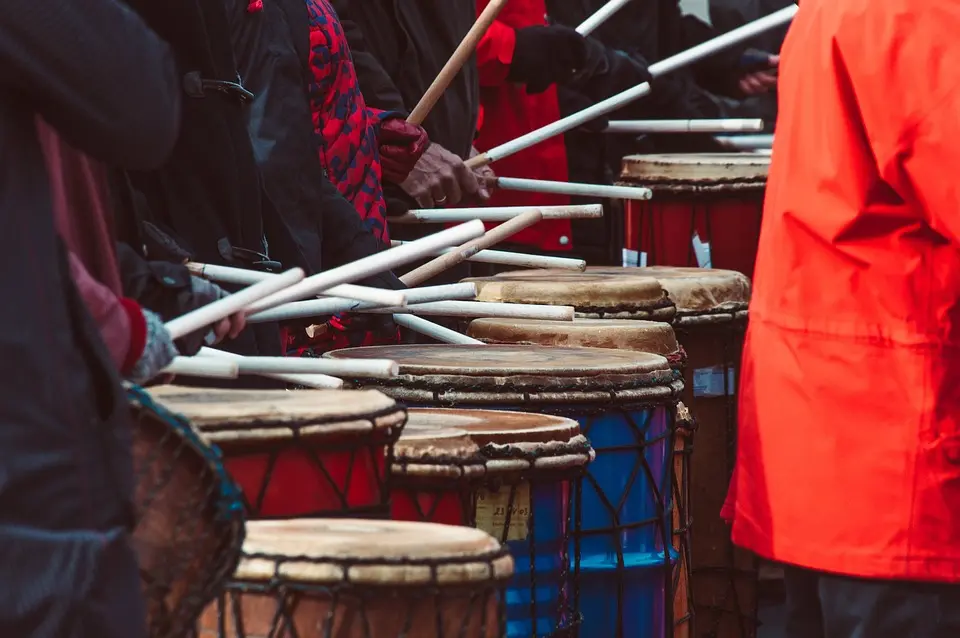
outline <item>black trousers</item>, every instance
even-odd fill
[[[839,576],[788,566],[784,570],[787,605],[786,638],[960,638],[960,586],[899,581],[869,580]]]

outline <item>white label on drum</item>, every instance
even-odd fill
[[[723,369],[720,365],[715,367],[695,369],[693,375],[694,397],[712,397],[725,396],[725,392]],[[734,367],[728,369],[728,387],[733,395],[736,390],[736,380]]]
[[[647,253],[624,248],[622,251],[622,263],[623,267],[646,267],[647,263]]]
[[[498,541],[509,541],[526,539],[528,535],[528,525],[531,505],[529,484],[524,482],[514,486],[505,485],[496,491],[482,489],[478,491],[476,510],[476,527],[495,537]],[[510,519],[509,526],[504,539],[504,528],[506,524],[506,514],[510,507]],[[514,493],[511,508],[511,492]]]
[[[709,242],[702,241],[695,230],[692,237],[692,244],[699,268],[711,268],[712,266],[711,251]]]

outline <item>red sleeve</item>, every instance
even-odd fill
[[[507,77],[514,53],[516,41],[516,34],[515,29],[498,20],[493,22],[478,44],[477,51],[477,62],[481,86],[499,86],[506,82]],[[477,9],[483,9],[479,5]]]
[[[120,368],[122,376],[127,374],[137,362],[142,354],[146,345],[146,337],[147,333],[146,320],[138,303],[129,298],[123,297],[118,300],[129,318],[130,332],[130,344],[125,358]]]

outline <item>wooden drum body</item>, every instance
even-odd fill
[[[207,440],[222,449],[226,467],[241,486],[252,519],[260,519],[314,516],[358,516],[387,518],[389,511],[386,461],[406,419],[405,410],[389,397],[374,391],[306,390],[233,390],[166,386],[158,389],[157,396],[173,409],[187,415]]]
[[[243,558],[220,603],[210,606],[200,621],[199,638],[500,638],[503,634],[502,588],[513,572],[513,562],[505,548],[487,534],[471,528],[404,522],[345,519],[299,519],[284,521],[256,521],[249,524]]]
[[[670,519],[673,433],[676,407],[682,384],[663,356],[601,349],[520,346],[423,345],[357,348],[326,353],[328,357],[389,358],[401,366],[398,378],[377,382],[382,391],[410,405],[427,407],[490,408],[568,416],[577,420],[597,454],[581,481],[580,530],[573,540],[580,553],[580,608],[583,618],[582,636],[614,636],[632,638],[664,636],[665,600],[671,578]]]
[[[770,157],[753,153],[639,155],[623,157],[620,185],[635,185],[653,189],[653,198],[648,201],[625,201],[624,248],[647,255],[644,265],[693,266],[701,265],[738,271],[752,278],[758,243],[765,188]],[[697,258],[692,241],[695,233],[701,241],[709,244],[709,261],[705,263]]]
[[[457,499],[464,504],[463,518],[498,539],[509,548],[516,564],[516,572],[507,591],[507,637],[569,635],[578,620],[579,584],[579,567],[572,549],[578,522],[573,514],[573,489],[585,466],[593,456],[593,451],[575,420],[554,416],[507,411],[457,409],[410,409],[407,431],[398,443],[398,450],[416,445],[420,462],[429,461],[434,467],[449,463],[451,473],[467,466],[461,457],[451,457],[448,450],[454,432],[463,432],[471,438],[483,459],[482,474],[470,477],[461,469],[459,484],[448,480],[446,489],[451,501]],[[424,485],[428,492],[420,498],[436,499],[437,485]],[[466,500],[458,487],[469,489]],[[437,433],[434,440],[427,434],[431,429]],[[410,431],[418,433],[406,440]]]

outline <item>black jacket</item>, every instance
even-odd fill
[[[8,240],[0,254],[0,287],[6,299],[0,305],[0,635],[36,638],[138,638],[146,634],[136,559],[129,537],[132,520],[133,478],[128,410],[117,372],[72,280],[65,250],[57,236],[48,180],[34,121],[39,112],[72,146],[102,161],[145,169],[161,164],[176,138],[178,101],[177,81],[169,49],[130,12],[111,0],[92,0],[80,3],[69,0],[8,0],[0,26],[0,213]]]
[[[333,0],[350,45],[362,92],[368,105],[376,108],[406,112],[412,110],[476,20],[475,0]],[[472,58],[453,81],[423,124],[431,140],[463,158],[468,157],[476,130],[480,102],[478,71]]]

